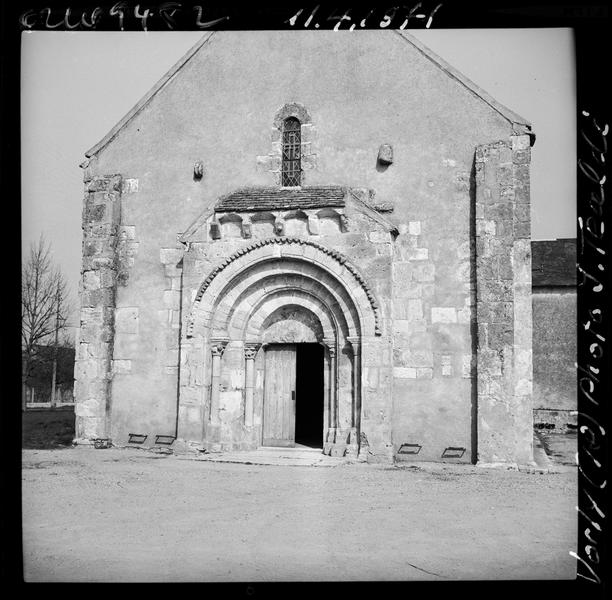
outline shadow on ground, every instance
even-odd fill
[[[54,409],[31,409],[22,413],[22,449],[58,449],[71,447],[75,432],[75,416],[73,407],[63,407]]]

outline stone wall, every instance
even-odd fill
[[[333,414],[326,399],[325,428],[329,452],[357,452],[357,435],[366,438],[364,459],[392,461],[391,427],[393,420],[391,401],[391,322],[390,317],[392,234],[350,206],[342,229],[334,228],[327,233],[302,231],[300,236],[257,237],[257,230],[249,230],[250,238],[246,240],[229,235],[213,240],[207,238],[208,223],[190,238],[184,260],[184,311],[189,315],[182,346],[181,399],[179,418],[180,442],[188,446],[195,445],[204,430],[204,446],[209,449],[252,448],[261,444],[263,352],[255,353],[254,380],[248,385],[245,360],[250,346],[260,348],[263,343],[308,342],[317,341],[326,345],[326,395],[338,394],[337,428],[330,423]],[[295,311],[282,311],[285,302],[301,310],[300,328],[292,328],[288,320]],[[254,394],[247,417],[245,387],[253,387]],[[305,333],[302,329],[310,322],[317,322]],[[267,315],[280,319],[268,321]]]
[[[86,189],[83,212],[83,259],[79,292],[81,305],[80,316],[80,327],[77,344],[75,364],[76,439],[85,442],[98,438],[109,438],[112,399],[111,390],[113,347],[115,342],[115,301],[118,265],[116,251],[119,238],[119,227],[121,220],[121,199],[122,179],[121,175],[107,176],[92,176],[85,170],[85,185]]]
[[[533,387],[534,422],[536,426],[545,426],[563,430],[570,424],[575,426],[577,422],[577,379],[576,366],[577,340],[576,239],[556,240],[541,240],[532,242],[533,258],[533,361],[534,376]]]
[[[509,142],[502,141],[477,147],[475,163],[476,199],[476,245],[477,349],[477,433],[478,461],[484,463],[507,462],[532,463],[532,329],[529,174],[530,145],[528,136],[513,136]]]

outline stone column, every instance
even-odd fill
[[[500,463],[531,464],[533,460],[532,370],[531,348],[532,338],[529,172],[530,141],[527,135],[477,147],[475,162],[476,201],[475,210],[476,242],[476,304],[478,328],[477,363],[477,457],[479,463]]]
[[[93,177],[85,170],[85,199],[82,220],[83,237],[82,276],[79,288],[80,306],[80,319],[79,344],[76,350],[75,371],[75,388],[76,442],[89,443],[96,438],[109,439],[110,433],[111,388],[117,272],[116,252],[118,239],[118,231],[121,220],[121,199],[122,179],[120,175]]]
[[[257,343],[246,343],[244,348],[245,356],[245,397],[244,420],[245,427],[253,427],[253,405],[254,383],[254,361],[261,344]]]
[[[330,422],[327,434],[327,438],[324,444],[324,453],[329,454],[335,452],[336,442],[336,433],[338,425],[338,412],[337,389],[337,363],[336,340],[329,338],[324,338],[323,342],[328,349],[329,357],[329,408]],[[344,454],[344,448],[342,454]]]
[[[347,455],[356,458],[359,451],[359,420],[361,404],[361,349],[360,338],[352,336],[346,339],[351,345],[353,352],[353,377],[354,393],[351,420],[351,426],[347,449]]]
[[[210,416],[210,420],[213,425],[219,425],[219,382],[221,370],[221,359],[228,342],[225,340],[212,340],[211,343],[212,363],[211,376],[211,393]]]

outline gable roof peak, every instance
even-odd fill
[[[458,82],[483,101],[510,123],[516,135],[529,135],[533,146],[535,136],[530,123],[525,119],[501,104],[452,66],[419,41],[405,30],[394,30],[387,33],[393,33],[401,38],[405,44],[409,44],[449,76]],[[183,67],[204,47],[209,43],[217,31],[212,31],[204,34],[200,40],[186,52],[115,126],[96,144],[85,152],[85,157],[90,158],[108,145],[117,135],[136,115],[140,113],[159,91],[166,86]],[[354,36],[355,32],[347,32],[346,33]],[[322,32],[309,32],[317,34]]]
[[[468,90],[479,98],[509,122],[512,126],[513,132],[517,135],[529,135],[531,140],[531,145],[533,145],[535,138],[535,134],[532,130],[532,125],[528,120],[516,113],[497,101],[485,91],[454,67],[448,63],[411,34],[404,30],[393,30],[394,33],[402,39],[405,43],[409,44],[449,76],[461,84]]]

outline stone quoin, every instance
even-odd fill
[[[220,32],[207,33],[98,144],[86,152],[80,330],[75,371],[77,444],[105,440],[117,446],[162,440],[179,452],[250,450],[263,446],[311,446],[331,455],[369,462],[424,461],[532,464],[532,340],[529,167],[534,134],[528,121],[505,108],[404,31],[316,32]]]

